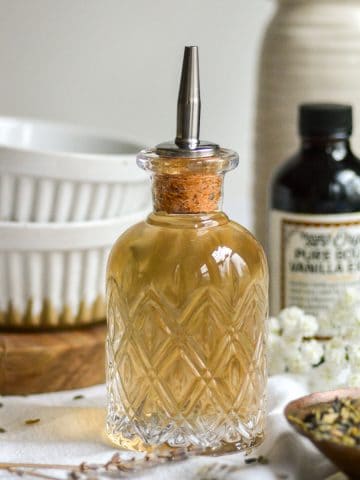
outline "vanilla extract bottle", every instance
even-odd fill
[[[333,104],[302,104],[299,109],[299,130],[301,137],[301,145],[299,151],[274,174],[271,191],[270,238],[271,310],[276,315],[282,308],[295,305],[302,308],[309,313],[317,315],[331,307],[344,293],[347,288],[360,288],[360,160],[352,153],[349,140],[352,132],[352,106]]]
[[[151,174],[154,210],[145,221],[133,226],[120,237],[111,251],[107,272],[108,325],[107,350],[107,378],[108,398],[107,431],[112,442],[122,448],[149,451],[179,448],[199,452],[221,453],[246,449],[259,443],[263,439],[265,408],[266,366],[265,351],[268,275],[266,259],[262,247],[247,230],[230,220],[221,210],[224,173],[236,167],[239,155],[215,144],[199,141],[200,105],[198,59],[198,47],[186,47],[178,103],[176,143],[166,143],[139,153],[137,164]]]

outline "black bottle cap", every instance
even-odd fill
[[[302,136],[350,136],[352,132],[352,109],[351,105],[333,104],[309,103],[300,105],[299,110],[299,131]]]

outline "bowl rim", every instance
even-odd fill
[[[22,175],[47,177],[52,178],[95,182],[104,181],[111,183],[122,181],[130,182],[144,180],[146,174],[137,166],[135,161],[136,153],[144,148],[143,144],[103,132],[99,129],[84,126],[38,119],[29,117],[0,116],[0,130],[3,123],[12,123],[22,125],[28,124],[40,128],[49,128],[55,130],[62,130],[72,135],[87,136],[93,140],[96,139],[131,146],[131,151],[124,153],[102,153],[80,152],[44,148],[26,147],[15,145],[0,141],[0,173],[10,173]]]
[[[55,131],[62,130],[67,133],[82,136],[87,136],[96,139],[128,145],[130,151],[122,153],[99,153],[81,152],[41,148],[16,146],[0,140],[0,146],[21,150],[47,153],[55,153],[67,155],[72,155],[76,156],[81,155],[114,157],[130,155],[134,155],[139,149],[145,148],[136,140],[127,139],[120,137],[101,128],[96,128],[92,126],[80,125],[69,123],[27,116],[14,116],[0,115],[0,124],[11,122],[15,124],[27,124],[41,128],[48,128]]]
[[[128,228],[145,219],[150,212],[150,208],[146,209],[115,218],[75,222],[50,222],[46,223],[28,222],[10,222],[4,221],[0,222],[0,253],[11,253],[40,251],[56,251],[98,248],[102,248],[111,246],[118,236]]]

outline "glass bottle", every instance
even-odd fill
[[[271,268],[271,309],[275,315],[283,307],[296,305],[313,314],[317,314],[331,307],[348,287],[360,287],[360,161],[351,151],[349,138],[352,132],[352,106],[333,104],[303,104],[299,110],[299,129],[301,137],[300,150],[275,172],[272,183],[271,194],[270,264]]]
[[[179,95],[177,136],[174,144],[161,144],[154,149],[142,151],[138,156],[138,165],[151,173],[152,179],[154,210],[145,221],[133,226],[117,240],[110,255],[107,272],[108,323],[107,356],[108,413],[107,430],[110,439],[121,448],[151,451],[159,448],[172,449],[178,447],[196,451],[218,453],[247,448],[257,444],[263,438],[266,376],[265,345],[265,319],[267,315],[267,294],[268,276],[266,260],[261,246],[247,230],[233,222],[221,210],[223,179],[224,173],[238,165],[237,153],[199,140],[200,103],[197,47],[186,47]]]

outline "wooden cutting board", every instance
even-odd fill
[[[101,324],[80,329],[55,332],[23,333],[16,333],[0,332],[0,395],[18,395],[58,391],[85,387],[105,382],[105,347],[106,325]]]

